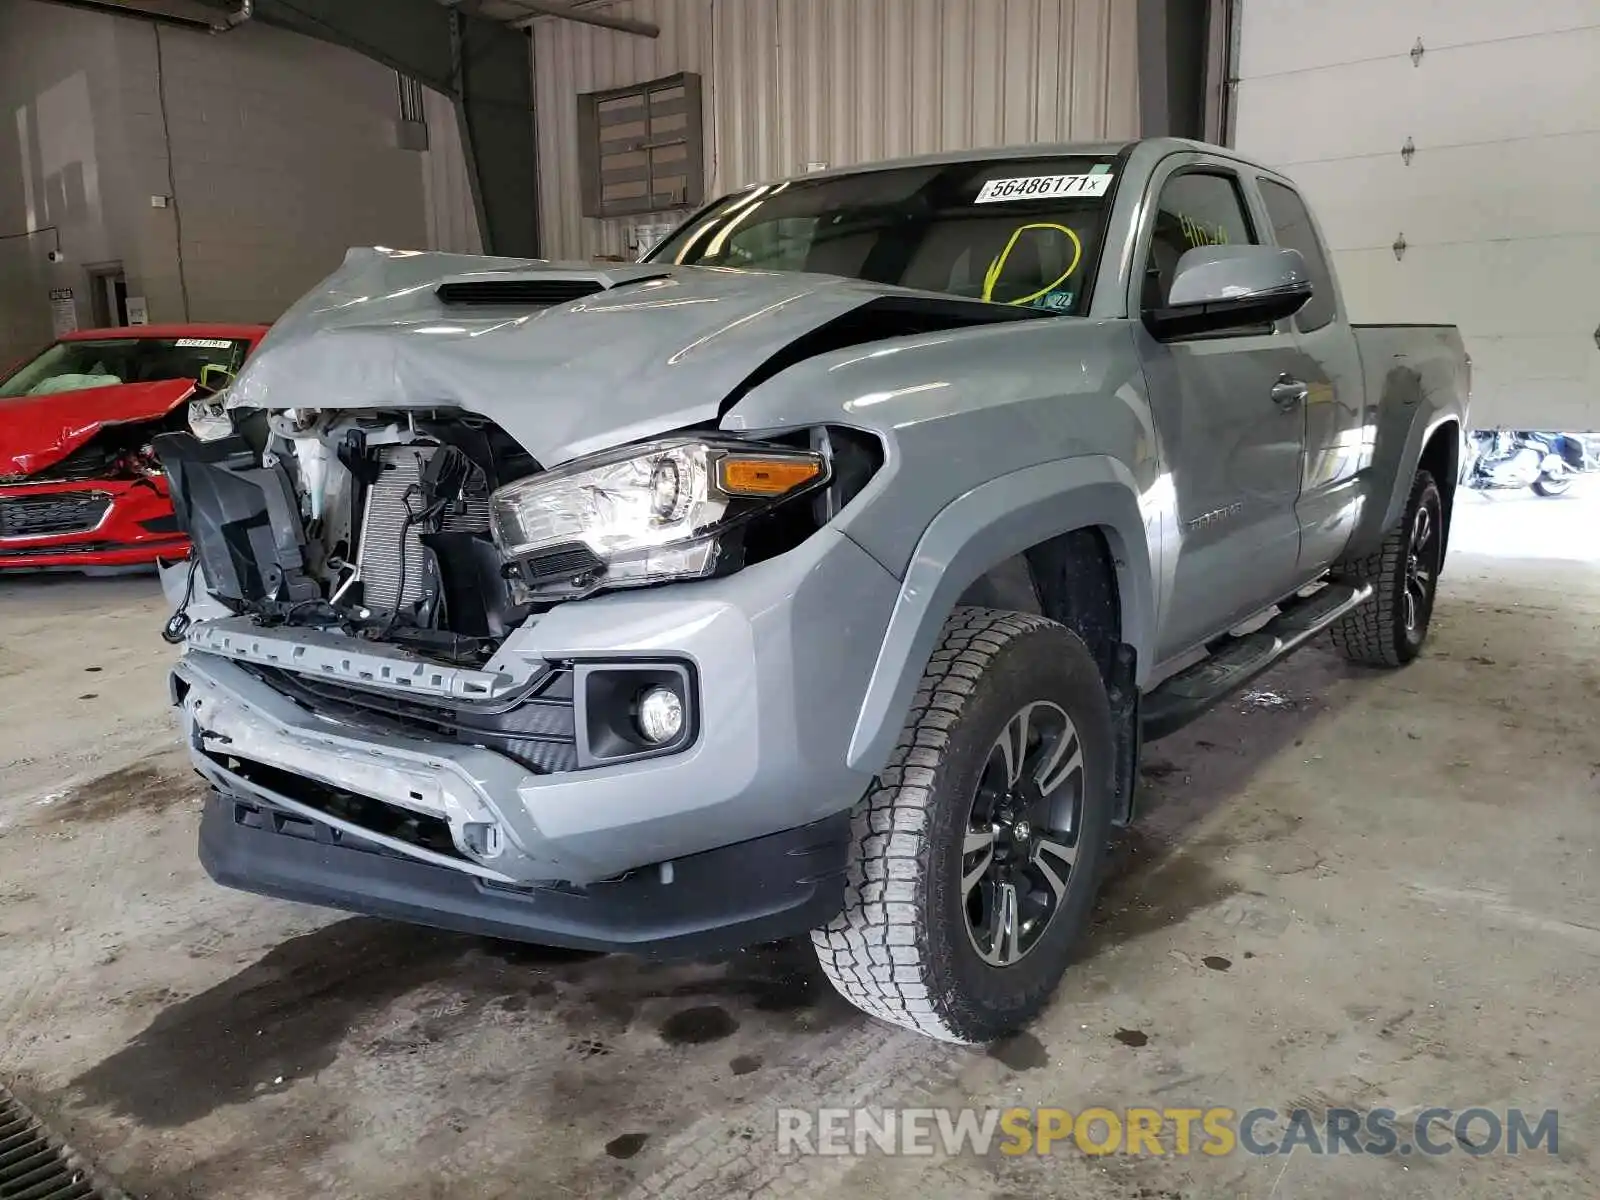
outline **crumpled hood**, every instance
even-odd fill
[[[180,379],[101,387],[43,395],[0,398],[0,478],[34,475],[67,457],[107,425],[160,419],[189,398],[196,385],[192,380]]]
[[[341,267],[276,323],[228,392],[228,407],[347,409],[463,408],[495,421],[547,467],[596,451],[717,418],[720,403],[760,365],[794,339],[879,296],[922,294],[825,276],[647,264],[568,264],[445,254],[352,250]],[[600,292],[552,305],[444,303],[435,293],[440,282],[600,285]]]

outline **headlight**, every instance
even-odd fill
[[[721,535],[764,510],[825,484],[829,467],[821,454],[757,444],[676,440],[637,446],[593,458],[503,487],[494,494],[491,505],[493,535],[503,554],[521,563],[528,584],[590,576],[607,586],[626,586],[710,576],[718,569]]]

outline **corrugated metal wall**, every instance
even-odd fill
[[[563,21],[540,21],[533,28],[544,253],[555,258],[630,254],[628,230],[652,218],[604,222],[582,218],[579,203],[576,96],[683,71],[697,71],[705,79],[708,191],[714,195],[754,181],[798,172],[814,161],[836,166],[919,153],[978,146],[1137,136],[1136,0],[633,0],[607,9],[658,24],[663,34],[656,40]]]

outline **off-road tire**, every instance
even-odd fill
[[[1438,570],[1436,562],[1431,590],[1418,629],[1408,630],[1404,613],[1408,552],[1419,507],[1429,507],[1440,548],[1445,534],[1441,496],[1429,471],[1418,470],[1400,522],[1386,534],[1379,548],[1365,557],[1345,561],[1333,568],[1335,577],[1353,583],[1372,583],[1374,596],[1329,627],[1333,647],[1346,659],[1365,666],[1402,667],[1417,656],[1426,638],[1436,595]]]
[[[1078,634],[1040,616],[982,608],[958,608],[947,621],[915,696],[910,714],[890,761],[853,814],[853,844],[843,913],[811,936],[822,968],[841,995],[868,1013],[944,1041],[985,1043],[1025,1025],[1049,1000],[1088,922],[1107,843],[1112,808],[1114,743],[1111,712],[1096,661]],[[1009,966],[994,967],[983,961],[969,936],[960,884],[961,846],[979,777],[998,736],[1019,708],[1037,700],[1050,700],[1066,712],[1077,731],[1085,759],[1074,861],[1063,898],[1032,951]]]

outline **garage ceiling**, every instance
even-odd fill
[[[614,0],[438,0],[447,7],[458,8],[467,13],[521,27],[538,18],[566,19],[647,37],[658,37],[659,29],[653,24],[607,12]],[[238,0],[47,0],[66,6],[195,27],[216,27],[227,22],[228,13],[242,12],[245,6]]]
[[[649,37],[656,37],[660,30],[653,24],[608,12],[615,0],[440,0],[445,4],[497,20],[520,26],[542,17],[552,17],[605,27]]]
[[[212,27],[226,20],[227,8],[223,5],[202,0],[46,0],[68,7],[117,15],[143,18],[171,24],[200,27]]]

